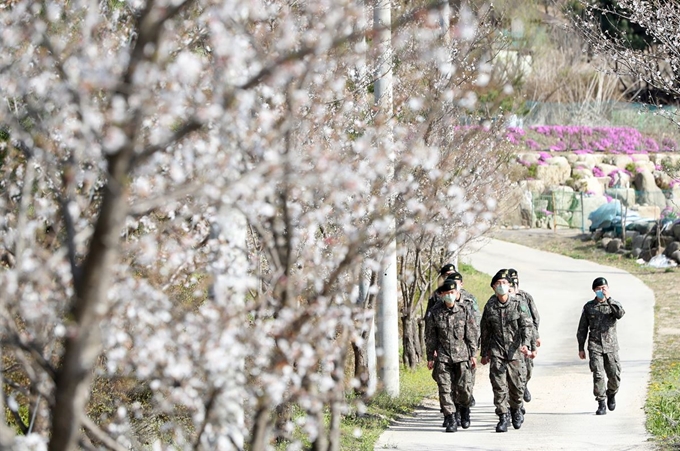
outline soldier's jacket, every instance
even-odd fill
[[[476,355],[478,331],[476,320],[470,309],[460,302],[455,302],[450,309],[442,302],[438,302],[426,316],[425,341],[428,362],[434,360],[434,353],[437,352],[437,360],[441,362],[459,362],[466,361]]]
[[[465,304],[469,307],[472,312],[475,318],[478,328],[481,320],[481,311],[479,310],[478,303],[474,295],[473,295],[464,289],[460,289],[460,298],[459,302],[461,302]]]
[[[619,349],[616,330],[616,321],[624,316],[625,312],[621,304],[610,297],[602,302],[595,298],[584,305],[578,327],[577,336],[579,351],[584,351],[586,339],[588,337],[588,350],[603,353],[615,352]]]
[[[533,323],[526,303],[520,297],[511,295],[506,303],[501,303],[495,294],[488,301],[483,312],[481,322],[481,356],[490,357],[494,356],[509,360],[516,360],[522,357],[520,350],[522,346],[530,347],[532,337]]]
[[[521,289],[517,291],[517,296],[520,297],[525,301],[531,315],[533,324],[533,334],[531,342],[531,349],[532,351],[536,349],[536,345],[535,344],[537,339],[540,338],[539,331],[540,318],[536,304],[533,298],[529,293]]]

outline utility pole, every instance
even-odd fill
[[[399,320],[397,280],[396,238],[394,234],[384,251],[383,259],[378,279],[379,289],[376,309],[377,313],[376,336],[378,376],[384,391],[391,397],[399,396],[399,339],[398,326]],[[378,128],[377,145],[382,152],[388,153],[392,152],[393,142],[393,131],[391,123],[393,114],[391,25],[391,0],[375,0],[374,15],[374,25],[377,59],[374,89],[375,103],[378,109],[376,124]],[[394,167],[392,163],[387,182],[394,177]],[[396,231],[396,221],[392,218],[392,231]]]

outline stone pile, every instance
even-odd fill
[[[642,218],[630,226],[631,230],[594,231],[594,236],[608,252],[620,253],[647,260],[660,253],[680,263],[680,223],[673,223],[674,215],[680,214],[680,180],[674,179],[664,171],[664,167],[680,167],[680,154],[675,153],[625,154],[545,152],[525,152],[517,155],[517,161],[528,169],[529,178],[519,182],[519,208],[509,219],[509,224],[539,228],[565,227],[590,229],[589,215],[601,206],[613,200],[620,200],[624,216],[634,216]],[[656,230],[656,224],[661,219],[665,227],[659,234]]]

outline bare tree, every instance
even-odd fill
[[[296,427],[320,450],[338,448],[338,421],[348,383],[341,373],[349,343],[367,312],[356,306],[354,289],[362,268],[377,271],[381,250],[392,238],[430,226],[433,234],[444,223],[457,224],[449,236],[456,243],[485,226],[493,207],[491,188],[477,183],[483,173],[474,169],[496,160],[496,155],[480,154],[481,161],[451,173],[438,166],[443,151],[427,134],[430,124],[465,104],[474,107],[468,88],[444,82],[423,90],[421,71],[403,72],[400,79],[420,89],[395,98],[394,144],[376,151],[376,111],[358,106],[356,96],[368,96],[371,80],[351,78],[373,32],[355,24],[365,23],[363,5],[351,1],[271,2],[212,1],[103,3],[79,1],[50,3],[16,0],[0,9],[1,172],[0,199],[6,268],[1,272],[0,321],[7,406],[25,435],[0,427],[0,441],[7,450],[39,443],[53,451],[81,448],[140,449],[153,443],[200,450],[267,449],[274,437],[297,441]],[[402,68],[435,67],[439,80],[454,79],[456,69],[436,39],[423,38],[431,29],[441,2],[413,2],[392,21],[396,60]],[[299,406],[303,418],[276,421],[271,412],[286,404]],[[460,30],[460,42],[474,39],[475,21],[472,17]],[[477,181],[473,186],[488,193],[465,191],[463,180]],[[394,213],[388,206],[395,197],[404,207]],[[434,195],[423,183],[448,187]],[[325,408],[332,412],[330,429],[323,420]],[[32,420],[26,425],[19,412],[28,409]],[[397,229],[386,226],[397,217]],[[435,208],[447,213],[433,218]]]

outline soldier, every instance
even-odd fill
[[[621,368],[618,353],[619,349],[616,330],[617,320],[621,319],[625,313],[621,304],[610,297],[608,283],[604,277],[597,277],[592,284],[592,289],[595,294],[595,298],[584,305],[577,330],[577,336],[580,359],[585,360],[585,352],[584,347],[587,336],[588,340],[589,361],[590,369],[593,374],[594,395],[598,403],[597,415],[605,415],[608,408],[611,412],[616,408],[615,396],[619,389]],[[608,402],[605,408],[605,394]],[[605,391],[605,373],[607,380]]]
[[[442,302],[436,304],[426,316],[426,348],[429,370],[435,366],[435,357],[438,368],[436,372],[440,403],[442,407],[445,418],[444,424],[447,432],[456,432],[457,426],[454,416],[456,406],[460,406],[461,426],[466,430],[470,425],[470,412],[469,407],[472,391],[470,369],[476,366],[477,339],[478,333],[476,322],[470,311],[461,303],[454,302],[459,294],[456,285],[445,283],[436,290]]]
[[[448,275],[446,282],[455,282],[459,291],[459,296],[457,300],[465,304],[472,312],[476,321],[478,329],[479,329],[481,318],[481,313],[478,306],[478,303],[474,295],[470,293],[463,288],[463,278],[462,274],[456,271]],[[474,389],[476,377],[476,368],[472,368],[471,372],[472,380],[472,386]],[[474,408],[476,402],[473,394],[470,406]],[[455,420],[459,420],[458,415]],[[478,341],[478,349],[479,347],[479,339]]]
[[[541,346],[540,336],[538,331],[540,319],[536,304],[532,296],[527,292],[519,288],[519,283],[518,272],[514,269],[510,268],[508,271],[512,284],[511,292],[522,298],[526,303],[532,318],[533,324],[533,331],[531,344],[529,349],[532,353],[525,358],[526,374],[526,383],[523,398],[525,402],[531,402],[531,395],[528,389],[528,383],[532,376],[534,360],[537,354],[537,348]]]
[[[437,289],[429,299],[426,308],[425,319],[434,306],[438,303],[442,302]],[[456,270],[455,265],[448,263],[441,267],[440,272],[440,276],[444,279]],[[430,368],[432,371],[431,376],[437,383],[438,379],[437,373],[438,367],[435,359],[434,367]],[[460,425],[460,414],[457,410],[455,416],[458,427]],[[425,334],[428,335],[428,324],[426,320],[425,327]],[[440,401],[440,412],[444,413],[444,409]],[[442,427],[446,427],[447,421],[445,417]]]
[[[450,275],[448,274],[453,274],[456,270],[455,264],[447,263],[441,267],[440,271],[440,275],[443,281]],[[434,295],[428,299],[428,303],[426,309],[426,315],[431,309],[439,299]]]
[[[526,304],[517,297],[510,294],[510,279],[506,270],[501,270],[492,278],[491,285],[495,293],[487,302],[481,320],[481,361],[483,365],[491,363],[489,378],[493,389],[495,410],[499,418],[495,432],[506,432],[508,424],[508,406],[509,404],[513,427],[518,430],[525,419],[522,412],[525,370],[523,355],[528,355],[533,325]]]

